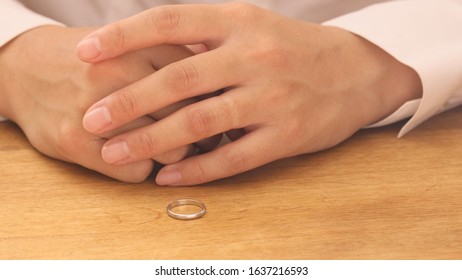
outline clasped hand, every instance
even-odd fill
[[[80,59],[92,63],[108,60],[129,52],[163,44],[193,45],[202,44],[208,50],[170,64],[155,73],[118,90],[94,104],[86,113],[83,123],[86,130],[95,134],[103,134],[114,130],[134,120],[186,99],[197,98],[201,100],[182,108],[159,121],[118,135],[107,141],[102,148],[103,159],[109,164],[124,165],[150,158],[221,133],[228,133],[232,141],[211,151],[190,157],[162,168],[155,179],[159,185],[187,185],[203,183],[243,172],[278,159],[318,151],[337,145],[362,127],[377,121],[391,113],[406,101],[418,97],[421,91],[419,78],[414,71],[368,41],[342,29],[298,21],[245,3],[228,3],[219,5],[182,5],[157,7],[116,23],[105,26],[88,36],[78,44],[77,52]],[[221,90],[221,94],[200,98],[206,94]]]

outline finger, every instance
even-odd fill
[[[195,145],[199,148],[200,152],[207,152],[212,150],[219,146],[221,143],[222,145],[223,137],[224,135],[221,133],[219,134],[203,140],[201,140],[195,143]],[[225,91],[224,90],[220,90],[215,92],[199,96],[194,99],[198,100],[204,100],[221,94]]]
[[[243,83],[251,73],[246,73],[245,69],[241,69],[241,64],[232,52],[228,52],[223,48],[191,57],[169,65],[153,74],[114,93],[91,106],[85,115],[83,123],[86,130],[92,133],[100,133],[114,129],[144,115],[155,112],[180,101],[199,95],[217,91],[219,89]]]
[[[152,158],[154,160],[162,164],[172,164],[180,161],[194,154],[195,150],[195,146],[193,144],[189,144],[158,155]],[[137,129],[151,124],[155,122],[155,120],[149,117],[142,117],[120,128],[101,135],[104,138],[109,139],[123,133]],[[208,147],[212,146],[213,142],[212,144],[208,144]],[[217,140],[213,139],[209,141],[212,141]]]
[[[211,46],[219,44],[227,35],[233,26],[224,19],[227,14],[219,5],[172,5],[170,6],[159,6],[123,20],[106,26],[92,33],[83,39],[77,46],[77,54],[80,59],[87,62],[97,62],[118,56],[124,53],[157,45],[164,44],[172,44],[191,45],[203,43]]]
[[[194,154],[195,150],[194,145],[191,144],[186,146],[176,149],[155,157],[153,159],[163,164],[170,164],[175,163],[181,160]],[[148,115],[152,117],[157,120],[160,120],[172,114],[182,108],[197,102],[198,101],[192,98],[190,99],[184,100],[176,103],[156,112],[150,114]],[[206,139],[200,140],[194,144],[202,151],[209,151],[215,148],[220,142],[222,138],[222,134],[218,134],[213,136]]]
[[[108,139],[112,138],[120,134],[139,128],[150,125],[156,121],[155,119],[145,116],[147,117],[142,117],[131,122],[123,126],[113,130],[107,132],[102,134],[96,134],[99,136],[103,138]]]
[[[144,181],[151,173],[153,168],[153,163],[151,159],[136,162],[125,165],[116,166],[108,164],[102,159],[101,154],[102,147],[105,141],[104,139],[90,135],[84,132],[78,132],[78,134],[72,133],[66,135],[66,139],[61,139],[61,147],[59,153],[60,156],[54,155],[50,155],[72,163],[76,163],[85,167],[121,181],[132,183],[136,183]]]
[[[178,45],[160,45],[146,50],[145,51],[150,58],[152,67],[157,70],[162,68],[176,61],[179,61],[195,54],[187,47]],[[142,117],[119,128],[108,132],[103,137],[108,139],[125,132],[148,125],[171,114],[181,108],[193,103],[195,99],[190,99],[181,101],[159,111],[149,114],[150,117]],[[190,145],[183,146],[151,158],[155,161],[162,164],[172,164],[180,161],[194,154],[196,149],[194,145],[190,144]]]
[[[109,165],[102,160],[101,153],[102,147],[105,140],[98,140],[100,141],[90,142],[87,147],[89,149],[85,152],[82,152],[81,159],[82,165],[101,173],[116,179],[126,182],[132,183],[136,183],[144,181],[151,174],[153,167],[153,161],[149,159],[141,161],[130,163],[126,165],[120,166]]]
[[[160,170],[155,181],[159,185],[192,185],[204,183],[238,174],[255,168],[277,159],[281,158],[281,154],[275,153],[274,149],[273,142],[267,140],[274,137],[274,133],[268,129],[251,132],[238,140],[225,145],[211,152],[189,158],[182,161],[176,164],[167,166]]]
[[[106,162],[114,164],[124,164],[130,162],[148,158],[171,150],[218,134],[239,127],[245,127],[256,120],[260,116],[253,110],[248,110],[248,99],[252,97],[244,93],[240,94],[237,89],[235,94],[225,94],[202,101],[189,106],[182,109],[162,120],[149,126],[124,134],[118,136],[108,141],[103,148],[103,157]]]

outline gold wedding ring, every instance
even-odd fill
[[[197,200],[191,199],[180,199],[172,201],[168,204],[167,209],[167,214],[171,217],[175,219],[184,220],[190,220],[197,219],[201,217],[206,213],[206,209],[205,205],[201,202]],[[194,206],[198,207],[200,210],[196,212],[190,213],[179,213],[174,211],[175,208],[181,206],[188,206],[186,205]]]

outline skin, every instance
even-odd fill
[[[92,105],[84,117],[85,128],[91,133],[98,134],[110,132],[140,117],[180,101],[223,89],[223,93],[184,107],[158,122],[117,135],[104,144],[102,150],[103,160],[118,167],[134,163],[222,132],[229,132],[233,141],[209,152],[194,156],[166,166],[160,170],[156,180],[159,185],[191,185],[207,182],[240,173],[279,159],[319,151],[336,145],[348,138],[359,129],[389,115],[407,101],[420,97],[422,90],[420,79],[414,70],[398,61],[378,47],[366,40],[342,29],[297,21],[245,3],[228,3],[219,5],[182,5],[157,7],[116,23],[103,27],[85,38],[78,46],[77,53],[81,60],[94,63],[112,59],[130,51],[143,49],[165,43],[187,45],[203,44],[207,51],[171,64],[151,75],[113,93]],[[95,110],[106,112],[106,119],[95,118]]]
[[[180,108],[192,103],[192,100],[181,101],[161,110],[157,110],[128,122],[113,131],[99,134],[92,134],[83,129],[82,120],[84,114],[92,104],[116,90],[123,88],[152,74],[169,63],[189,57],[194,54],[185,47],[161,45],[137,51],[97,64],[88,64],[79,60],[75,54],[75,47],[78,41],[96,29],[82,28],[68,28],[56,26],[43,26],[24,33],[0,49],[0,115],[5,116],[19,125],[35,148],[50,157],[81,165],[117,179],[128,182],[142,182],[149,176],[153,168],[153,161],[149,158],[122,166],[117,166],[104,162],[101,156],[101,150],[107,139],[121,133],[151,124]],[[185,145],[151,157],[159,162],[167,164],[176,162],[192,154],[195,150],[193,145]],[[214,145],[217,139],[209,139],[204,143]]]

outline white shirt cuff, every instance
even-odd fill
[[[383,125],[398,121],[408,117],[413,116],[400,131],[399,138],[429,118],[441,112],[462,104],[462,0],[409,0],[407,1],[395,1],[374,5],[350,14],[339,17],[324,23],[324,25],[336,26],[352,32],[370,41],[383,49],[403,63],[413,68],[420,76],[423,87],[423,95],[422,99],[410,101],[402,105],[396,112],[373,126]]]
[[[48,25],[63,25],[58,22],[33,12],[25,7],[17,1],[6,0],[1,4],[0,15],[0,26],[2,26],[0,33],[0,47],[20,34],[26,31],[39,26]]]

